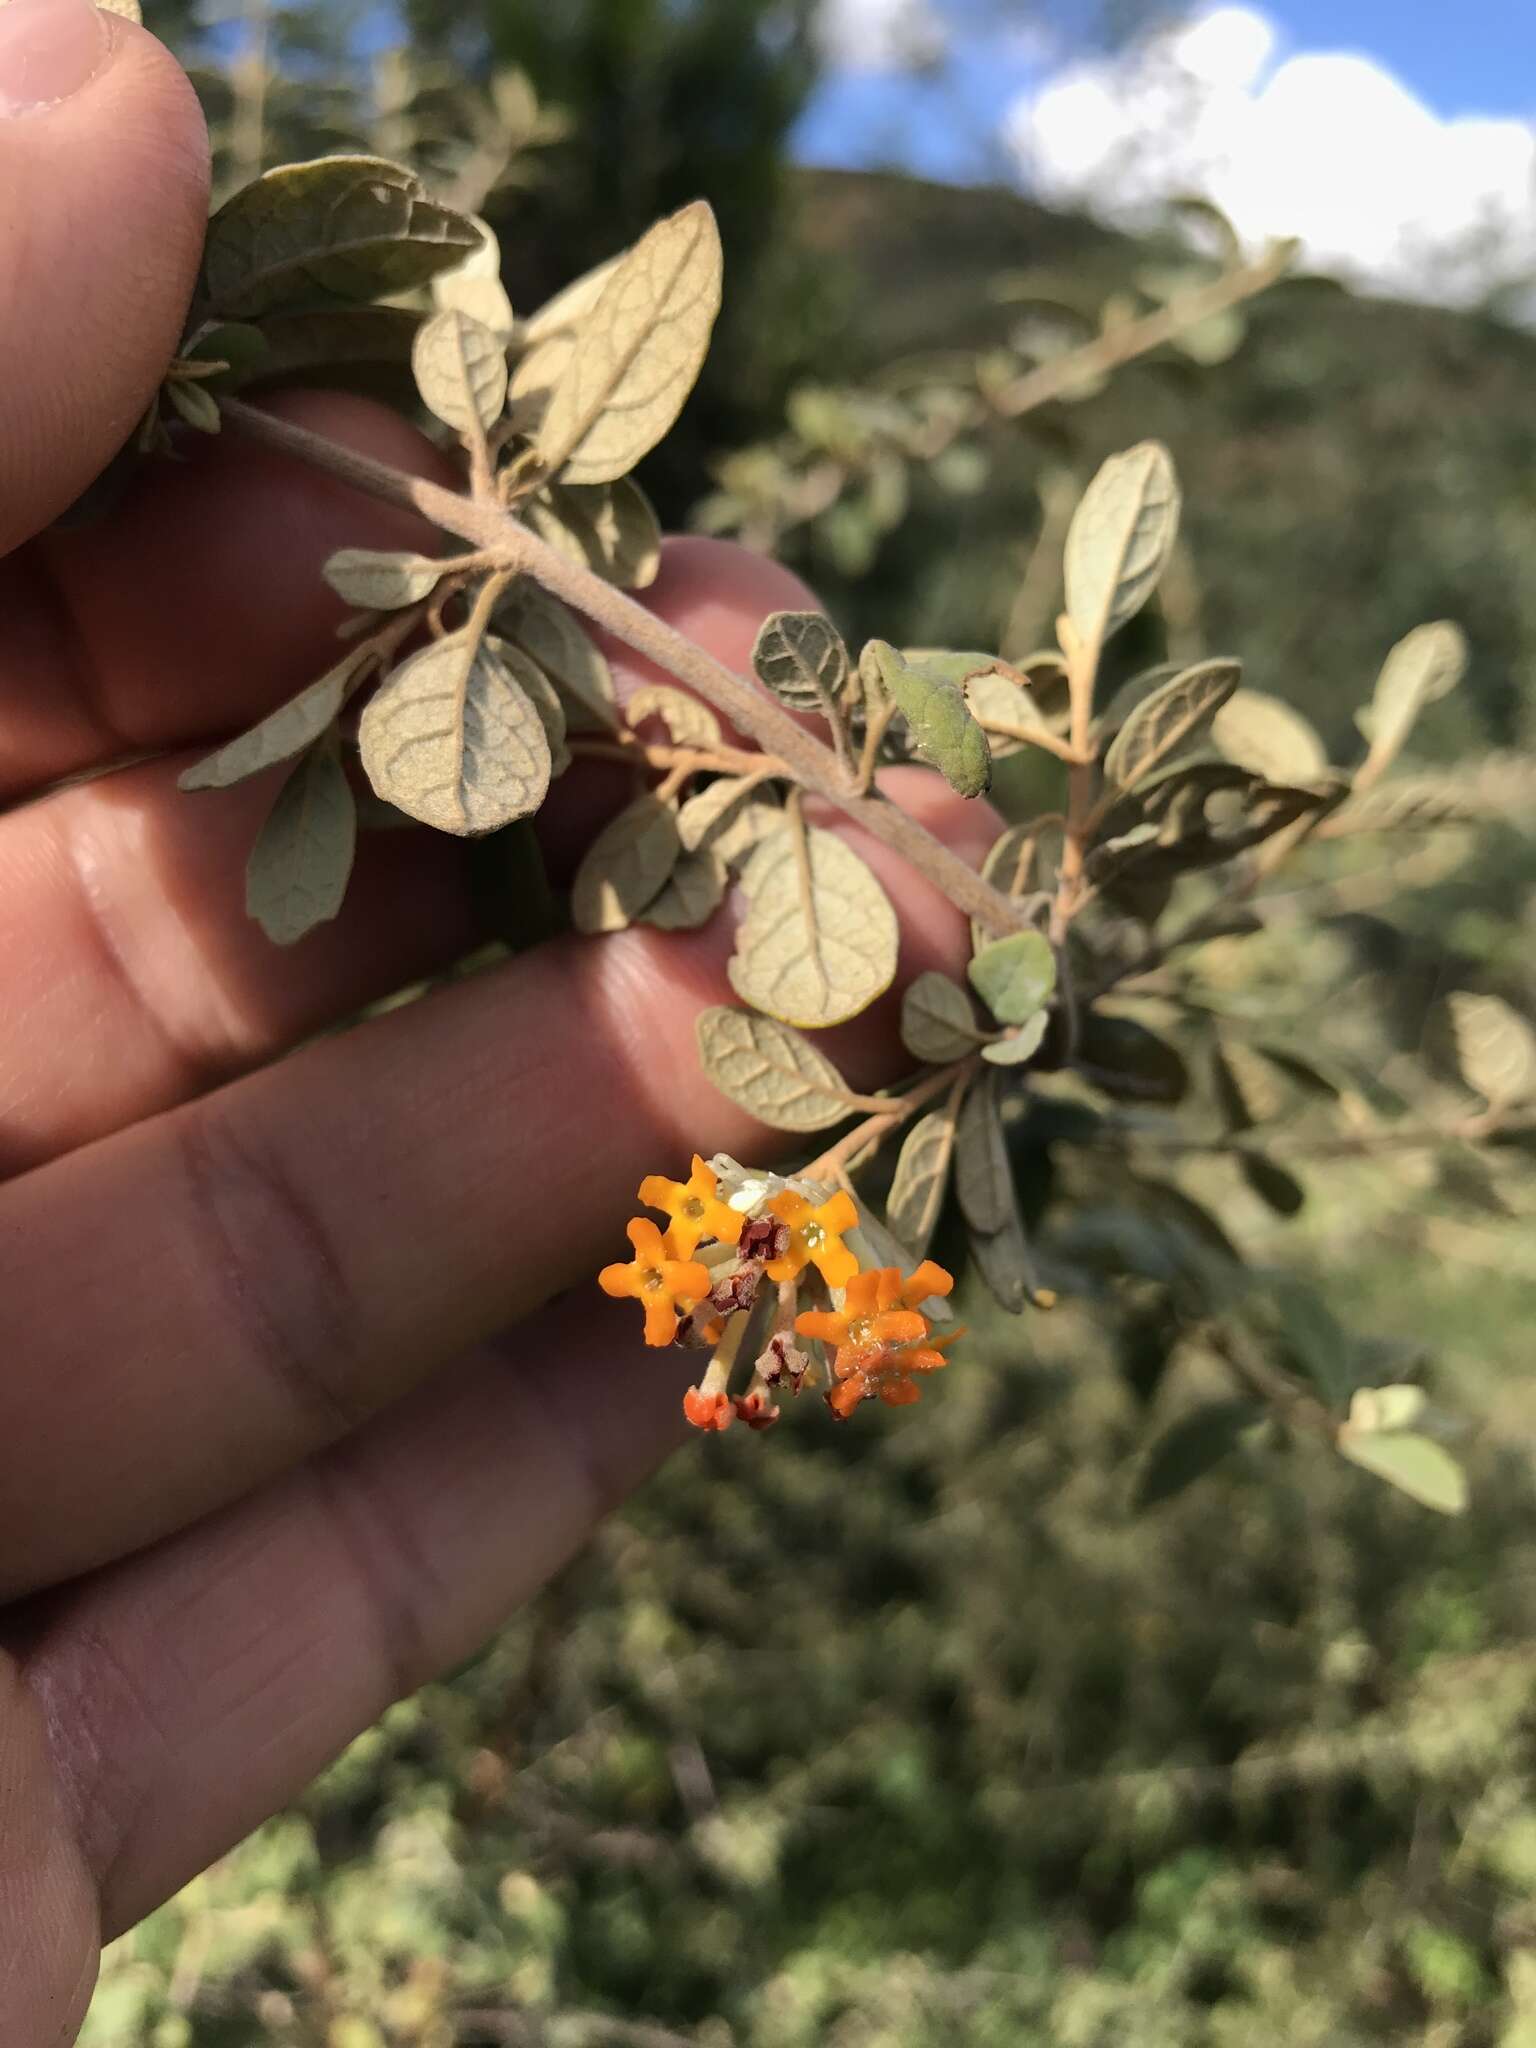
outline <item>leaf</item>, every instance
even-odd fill
[[[972,984],[997,1019],[1003,1024],[1023,1024],[1043,1008],[1057,988],[1057,966],[1052,946],[1041,932],[1018,933],[989,944],[974,956],[967,971]]]
[[[414,553],[345,549],[332,554],[323,567],[324,579],[343,601],[360,611],[384,611],[404,608],[429,598],[444,574],[443,563]]]
[[[710,750],[720,747],[722,736],[720,722],[710,707],[688,692],[670,685],[658,684],[643,687],[629,698],[625,706],[626,719],[631,728],[637,728],[649,717],[659,717],[666,726],[673,744],[680,747]]]
[[[142,11],[138,0],[96,0],[96,4],[104,10],[122,17],[136,24],[142,25],[143,19]]]
[[[275,944],[294,944],[316,926],[335,918],[343,903],[355,856],[357,817],[353,795],[334,743],[328,736],[309,749],[287,777],[253,847],[247,867],[247,910]]]
[[[1189,746],[1208,728],[1221,707],[1236,691],[1241,675],[1241,663],[1216,659],[1189,668],[1162,685],[1129,712],[1105,758],[1102,769],[1108,782],[1127,790]]]
[[[1461,991],[1450,995],[1445,1005],[1454,1059],[1467,1086],[1485,1099],[1492,1108],[1502,1108],[1525,1101],[1536,1093],[1536,1033],[1526,1019],[1496,996]]]
[[[1108,460],[1090,483],[1072,521],[1065,548],[1066,609],[1075,631],[1085,646],[1096,650],[1143,607],[1162,577],[1177,536],[1181,499],[1173,462],[1163,445],[1149,441]]]
[[[572,889],[572,913],[577,930],[590,934],[623,930],[660,896],[682,855],[674,811],[651,794],[636,799],[614,818],[590,845],[577,870]]]
[[[956,1117],[951,1109],[945,1108],[925,1114],[907,1134],[901,1150],[886,1207],[892,1229],[919,1260],[926,1255],[943,1208],[955,1151]]]
[[[1390,781],[1349,798],[1331,817],[1326,835],[1331,838],[1353,834],[1428,831],[1443,827],[1480,822],[1483,815],[1475,799],[1454,783],[1404,779]]]
[[[991,786],[992,755],[984,731],[971,714],[962,689],[939,672],[910,664],[888,643],[876,640],[867,644],[861,657],[861,673],[875,686],[883,689],[903,714],[918,754],[941,772],[956,791],[967,798],[981,795]]]
[[[1230,696],[1214,718],[1211,737],[1226,760],[1282,788],[1306,787],[1326,775],[1329,765],[1326,749],[1309,721],[1282,700],[1257,690],[1243,689]]]
[[[1021,1024],[1018,1029],[1000,1040],[983,1045],[981,1057],[990,1064],[1000,1067],[1009,1067],[1026,1064],[1039,1053],[1050,1025],[1049,1013],[1043,1008]]]
[[[372,382],[398,377],[400,400],[407,403],[412,383],[409,364],[420,316],[394,306],[352,305],[265,315],[259,331],[266,346],[262,355],[234,365],[219,381],[218,389],[229,393],[263,384],[307,380],[334,385],[364,371]]]
[[[785,815],[774,806],[750,803],[754,790],[761,787],[750,778],[721,776],[684,802],[678,816],[679,836],[686,851],[697,851],[707,847],[728,860],[735,860],[764,837],[761,819],[744,845],[737,829],[748,809],[762,813],[768,830],[781,829]]]
[[[591,310],[581,322],[570,358],[553,390],[538,433],[538,447],[552,471],[571,484],[600,484],[621,478],[665,435],[676,419],[702,367],[721,299],[723,256],[713,212],[700,200],[654,226],[618,264]]]
[[[863,860],[836,835],[794,822],[761,842],[750,857],[740,877],[750,908],[739,930],[728,976],[739,996],[783,1022],[810,1028],[824,1028],[855,1017],[890,986],[897,968],[899,934],[895,913],[879,882]]]
[[[1079,1061],[1094,1085],[1113,1097],[1137,1102],[1170,1104],[1182,1101],[1188,1091],[1189,1075],[1183,1058],[1175,1047],[1133,1019],[1091,1011],[1081,1022],[1078,1052]]]
[[[547,793],[553,762],[543,720],[504,662],[480,634],[465,631],[436,642],[395,669],[368,703],[359,725],[362,764],[376,793],[423,823],[462,837],[488,833],[537,810]]]
[[[1426,1394],[1421,1386],[1410,1384],[1393,1384],[1372,1388],[1360,1388],[1352,1395],[1347,1427],[1358,1435],[1409,1429],[1422,1417],[1426,1404]]]
[[[566,699],[568,723],[575,731],[616,730],[620,718],[614,683],[606,658],[571,612],[528,577],[518,577],[494,614],[498,633],[535,662]]]
[[[646,588],[654,581],[660,567],[661,535],[656,516],[641,488],[630,478],[609,486],[589,488],[559,484],[547,487],[523,506],[522,516],[538,535],[572,562],[623,588]]]
[[[851,675],[847,648],[829,620],[821,613],[777,612],[765,619],[753,648],[752,663],[759,680],[784,703],[794,709],[818,711],[831,718]]]
[[[1410,1431],[1360,1433],[1345,1423],[1338,1432],[1337,1447],[1344,1458],[1410,1497],[1422,1506],[1447,1515],[1464,1513],[1469,1499],[1465,1473],[1447,1451],[1432,1439]]]
[[[1285,1104],[1271,1064],[1259,1053],[1239,1041],[1214,1042],[1211,1047],[1213,1090],[1229,1130],[1245,1131],[1280,1116]]]
[[[854,1106],[851,1092],[832,1063],[801,1034],[768,1017],[739,1009],[716,1007],[701,1012],[696,1027],[704,1072],[719,1090],[750,1113],[776,1129],[806,1132],[820,1130],[846,1119]]]
[[[1289,1220],[1305,1207],[1306,1191],[1297,1178],[1267,1154],[1244,1145],[1236,1154],[1242,1175],[1253,1193],[1275,1213]]]
[[[199,432],[215,435],[222,431],[222,415],[217,400],[199,383],[172,377],[164,386],[165,397],[186,425]]]
[[[366,301],[413,289],[456,262],[480,240],[474,222],[431,199],[417,176],[400,166],[367,156],[335,156],[272,170],[233,196],[208,224],[200,296],[217,314],[246,318],[320,298]]]
[[[1389,652],[1376,683],[1371,706],[1361,719],[1371,743],[1371,759],[1379,765],[1397,757],[1423,707],[1449,694],[1460,683],[1470,659],[1465,635],[1453,621],[1438,621],[1415,628]]]
[[[995,1300],[1008,1314],[1021,1314],[1038,1295],[1038,1278],[1022,1223],[1015,1207],[1011,1209],[1002,1229],[992,1234],[971,1230],[967,1238],[972,1260]]]
[[[1026,746],[1028,742],[1017,737],[1013,730],[999,731],[1000,727],[1027,731],[1031,729],[1048,730],[1032,696],[1021,684],[993,669],[967,676],[961,685],[969,710],[986,731],[990,750],[994,758],[1005,758]]]
[[[987,1236],[1004,1230],[1016,1207],[1013,1180],[1002,1125],[997,1075],[990,1073],[976,1081],[966,1095],[958,1120],[956,1160],[957,1187],[963,1215],[973,1230]]]
[[[596,306],[611,276],[623,260],[622,256],[605,261],[566,287],[524,323],[520,336],[525,348],[514,368],[511,388],[513,397],[533,406],[536,417],[541,417],[550,395],[568,366],[575,349],[580,326]]]
[[[931,971],[919,975],[904,992],[901,1015],[901,1041],[914,1058],[927,1063],[944,1065],[973,1055],[982,1037],[969,996],[959,984],[943,973]]]
[[[1239,1446],[1245,1433],[1266,1416],[1264,1405],[1251,1399],[1236,1398],[1205,1403],[1177,1419],[1154,1443],[1142,1468],[1134,1499],[1137,1510],[1145,1510],[1177,1496],[1232,1454]]]
[[[572,758],[567,742],[567,720],[564,700],[543,670],[519,648],[495,635],[487,637],[487,648],[504,666],[534,707],[543,726],[551,757],[551,780],[563,775],[570,767]]]
[[[494,333],[505,350],[516,328],[515,314],[501,281],[502,260],[498,237],[483,218],[471,216],[480,237],[477,247],[453,268],[435,275],[430,286],[434,305],[439,311],[456,310],[466,314]]]
[[[682,854],[661,892],[642,914],[642,922],[661,930],[693,930],[705,924],[722,902],[729,877],[725,862],[710,852]]]
[[[504,343],[491,329],[457,308],[439,312],[419,328],[412,351],[413,370],[422,400],[436,417],[462,436],[488,432],[501,416],[508,395],[508,374]]]
[[[302,752],[333,725],[353,687],[367,671],[354,654],[259,723],[183,772],[177,785],[184,791],[228,788]]]

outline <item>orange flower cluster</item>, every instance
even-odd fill
[[[936,1341],[921,1304],[949,1295],[954,1281],[944,1269],[926,1260],[905,1280],[897,1268],[860,1270],[859,1254],[846,1240],[859,1231],[858,1207],[846,1189],[832,1192],[765,1174],[750,1174],[722,1159],[724,1174],[695,1154],[686,1183],[652,1175],[640,1184],[639,1200],[668,1217],[667,1229],[640,1217],[627,1225],[634,1260],[605,1267],[598,1278],[604,1293],[641,1303],[647,1345],[681,1344],[715,1353],[701,1384],[690,1388],[683,1403],[686,1419],[700,1430],[721,1432],[735,1420],[762,1431],[780,1417],[773,1395],[785,1385],[795,1394],[813,1377],[813,1360],[792,1341],[802,1337],[822,1347],[830,1363],[828,1406],[842,1420],[867,1398],[904,1406],[920,1399],[920,1376],[945,1366],[945,1351],[961,1332]],[[731,1395],[730,1384],[749,1329],[757,1329],[764,1344],[745,1394]],[[816,1306],[801,1306],[805,1289]]]

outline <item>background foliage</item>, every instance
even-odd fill
[[[1199,1359],[1167,1358],[1167,1289],[1145,1279],[1099,1304],[1093,1276],[1148,1259],[1101,1230],[1048,1248],[1084,1285],[1077,1306],[986,1337],[911,1426],[802,1431],[767,1457],[741,1431],[681,1458],[473,1668],[393,1711],[308,1796],[111,1953],[87,2038],[106,2048],[407,2048],[548,2041],[555,2048],[883,2048],[1380,2042],[1525,2048],[1536,2042],[1533,1498],[1526,1362],[1534,1183],[1515,1151],[1493,1160],[1391,1153],[1308,1174],[1305,1212],[1284,1227],[1215,1160],[1187,1172],[1254,1256],[1322,1277],[1340,1318],[1426,1355],[1428,1385],[1472,1421],[1473,1513],[1446,1524],[1327,1460],[1251,1452],[1150,1517],[1131,1510],[1149,1408],[1166,1418],[1205,1391]],[[1387,646],[1422,618],[1459,617],[1475,652],[1469,680],[1415,734],[1420,767],[1500,749],[1477,777],[1490,823],[1425,842],[1308,854],[1300,916],[1210,954],[1202,969],[1221,1000],[1414,1097],[1425,1018],[1446,987],[1490,987],[1530,1011],[1533,886],[1525,763],[1536,647],[1529,337],[1489,319],[1364,302],[1310,281],[1280,287],[1252,306],[1244,346],[1215,365],[1162,350],[1089,399],[960,437],[972,461],[903,464],[901,518],[867,497],[874,469],[812,379],[871,393],[899,359],[1007,346],[1029,298],[1057,298],[1091,316],[1168,256],[1001,195],[787,171],[782,143],[811,77],[808,9],[605,0],[544,10],[413,7],[413,63],[369,55],[339,7],[248,16],[240,31],[159,15],[204,64],[226,177],[257,144],[275,158],[362,140],[490,184],[489,207],[527,301],[702,189],[723,216],[733,324],[653,486],[675,521],[741,450],[826,438],[859,480],[849,519],[796,526],[784,550],[819,581],[850,637],[995,645],[1053,499],[1112,449],[1155,434],[1176,452],[1189,504],[1185,575],[1136,656],[1242,649],[1254,684],[1286,694],[1339,744]],[[564,130],[517,96],[507,65],[524,65]],[[515,115],[535,146],[495,166]],[[251,113],[261,36],[268,54],[259,137]]]

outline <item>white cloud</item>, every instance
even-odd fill
[[[1186,25],[1114,57],[1070,64],[1014,105],[1004,132],[1028,182],[1045,198],[1086,205],[1111,218],[1135,224],[1169,196],[1195,191],[1214,199],[1250,243],[1290,233],[1302,238],[1307,263],[1377,289],[1454,303],[1536,276],[1536,125],[1508,119],[1441,118],[1378,62],[1343,52],[1281,53],[1278,29],[1266,15],[1245,6],[1219,6]]]
[[[833,69],[868,73],[891,71],[938,61],[948,45],[944,26],[931,0],[824,0],[816,29],[824,58]]]

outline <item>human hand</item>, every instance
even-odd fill
[[[558,943],[354,1030],[316,1037],[376,998],[448,965],[477,942],[459,846],[432,834],[371,834],[343,916],[289,953],[274,950],[244,915],[241,870],[270,782],[201,804],[176,792],[179,768],[318,673],[340,615],[317,571],[336,545],[429,546],[420,528],[261,451],[213,442],[145,479],[106,524],[70,534],[43,532],[131,431],[172,351],[198,259],[206,198],[206,141],[187,81],[153,39],[74,0],[10,0],[0,13],[0,815],[0,946],[9,988],[0,1017],[0,1647],[0,2033],[18,2048],[72,2040],[90,1997],[100,1940],[121,1931],[287,1799],[391,1701],[467,1655],[674,1444],[689,1359],[644,1353],[630,1315],[592,1285],[640,1177],[716,1147],[761,1154],[770,1140],[702,1081],[692,1039],[697,1008],[725,997],[723,932]],[[762,615],[808,600],[784,571],[711,542],[672,543],[650,602],[723,659],[742,666]],[[438,460],[404,424],[360,402],[306,395],[283,401],[289,414],[404,467]],[[963,937],[950,907],[878,847],[864,849],[901,893],[909,969],[955,954]],[[917,778],[903,796],[967,852],[983,851],[993,824]],[[889,1009],[839,1037],[838,1058],[866,1086],[896,1062]],[[591,781],[550,808],[551,857],[560,860],[561,813],[604,800]]]

